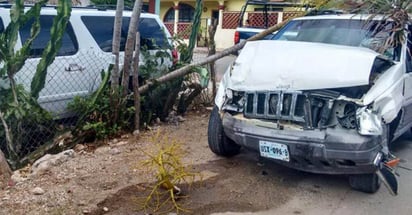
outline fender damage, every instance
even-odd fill
[[[389,156],[386,124],[394,120],[401,107],[403,84],[400,80],[402,68],[395,63],[366,48],[348,47],[300,42],[265,41],[247,43],[239,57],[227,70],[220,84],[215,101],[216,106],[221,110],[225,132],[234,141],[246,147],[259,151],[262,140],[288,145],[292,160],[287,162],[276,160],[288,166],[310,172],[334,174],[352,174],[371,173],[379,169],[380,160]],[[305,63],[299,64],[300,60]]]

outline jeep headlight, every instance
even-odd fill
[[[383,131],[381,121],[378,115],[372,112],[372,110],[368,109],[366,108],[368,107],[361,107],[363,108],[358,108],[356,112],[356,118],[358,126],[358,132],[362,135],[381,135]]]
[[[244,96],[245,96],[244,92],[235,91],[230,89],[226,89],[226,99],[223,105],[223,110],[226,110],[238,112],[243,112],[243,109],[245,100]]]

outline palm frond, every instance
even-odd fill
[[[381,26],[376,26],[377,29],[382,29],[379,31],[389,31],[389,37],[386,39],[385,46],[380,49],[381,54],[386,48],[394,48],[401,44],[405,42],[406,38],[406,33],[411,30],[407,26],[412,24],[412,16],[408,13],[412,12],[412,2],[409,0],[344,0],[343,6],[348,12],[355,14],[369,14],[369,20],[372,20],[378,17],[380,18],[382,25],[386,25],[387,23],[391,23],[391,28],[389,29],[382,28]],[[375,33],[379,33],[378,31]]]

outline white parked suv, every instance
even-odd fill
[[[406,30],[404,41],[394,47],[384,46],[394,24],[390,21],[384,22],[381,17],[372,17],[349,14],[338,15],[308,16],[292,20],[275,35],[273,40],[248,42],[236,60],[227,70],[221,82],[215,101],[215,107],[210,116],[208,132],[209,148],[218,155],[229,156],[237,154],[241,146],[257,151],[261,156],[292,168],[315,173],[334,174],[347,174],[352,187],[359,190],[372,193],[378,190],[381,180],[396,188],[396,178],[392,176],[386,162],[394,159],[387,148],[389,144],[411,128],[412,122],[412,33]]]
[[[111,52],[112,46],[113,30],[115,10],[105,10],[94,8],[72,8],[71,16],[62,40],[62,44],[53,63],[49,67],[45,87],[40,93],[38,101],[42,107],[54,114],[57,117],[63,117],[67,114],[66,109],[68,103],[76,96],[83,96],[88,95],[97,89],[101,81],[101,71],[108,69],[110,63],[112,63],[114,58]],[[16,75],[17,82],[21,84],[28,90],[37,65],[44,49],[50,37],[50,30],[56,11],[54,7],[45,7],[41,9],[41,15],[40,19],[41,27],[40,33],[33,43],[30,52],[31,57],[26,62],[24,66]],[[170,50],[171,46],[170,35],[166,28],[157,15],[142,12],[140,20],[139,29],[141,37],[141,45],[146,47],[151,52],[155,52],[159,50]],[[10,10],[9,5],[0,5],[0,31],[3,31],[10,22]],[[123,51],[127,35],[129,22],[130,22],[131,11],[123,11],[122,30],[121,51]],[[31,21],[29,23],[21,27],[16,48],[19,49],[24,41],[28,39],[30,35]],[[165,59],[159,69],[166,69],[172,65],[172,60]],[[140,61],[144,63],[144,58]]]

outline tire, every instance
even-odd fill
[[[381,182],[377,174],[373,173],[371,174],[367,174],[353,175],[349,176],[349,183],[352,189],[367,193],[374,193],[378,191],[380,187]]]
[[[240,146],[236,144],[233,140],[230,139],[224,134],[222,122],[220,117],[218,108],[215,106],[212,111],[210,115],[208,127],[208,144],[211,151],[217,155],[221,156],[230,157],[236,155],[240,152]]]
[[[388,145],[389,149],[391,149],[396,145],[394,140],[394,136],[395,132],[397,129],[400,123],[400,121],[402,117],[402,111],[400,111],[397,115],[397,116],[391,123],[387,124],[387,128],[389,132],[388,135]]]

